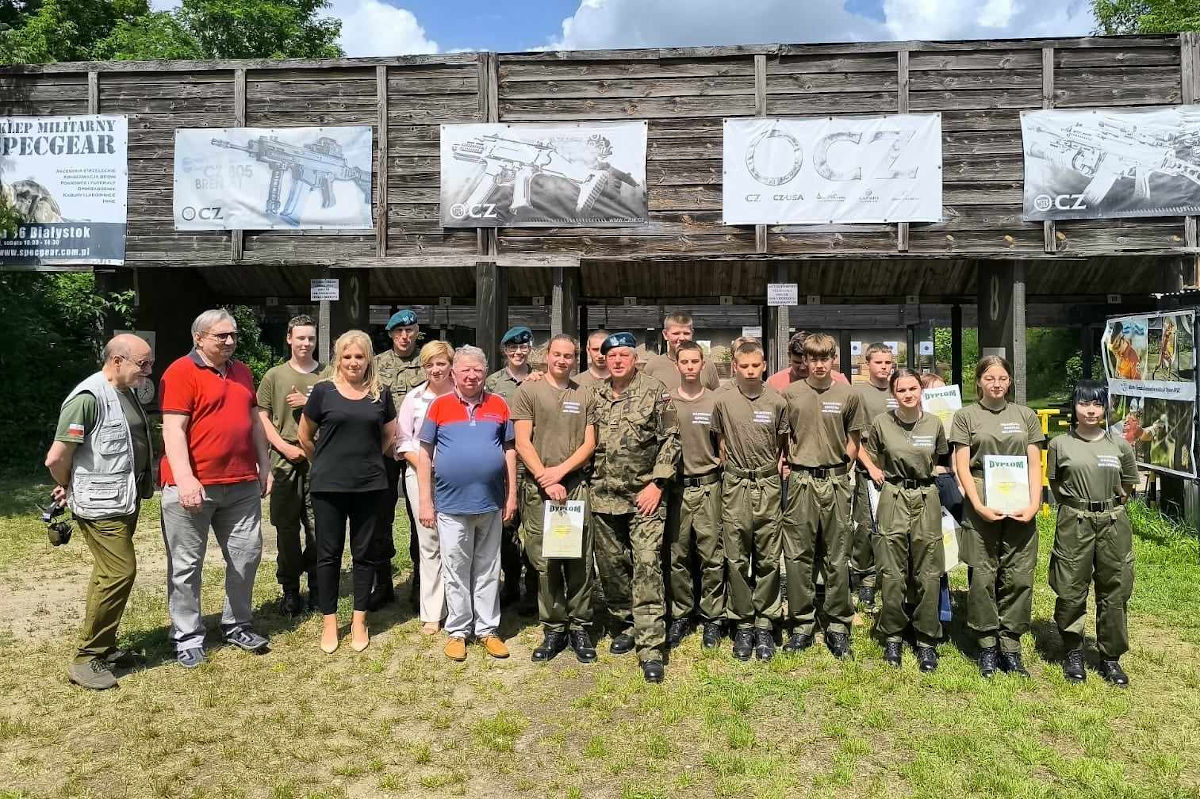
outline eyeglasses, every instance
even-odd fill
[[[152,370],[154,363],[154,359],[152,358],[140,360],[134,360],[124,356],[118,355],[116,357],[134,364],[141,371],[145,371]]]
[[[528,343],[522,343],[518,344],[510,344],[504,345],[504,350],[507,352],[531,351],[532,345]]]
[[[221,341],[237,341],[239,335],[237,331],[231,331],[229,332],[218,333],[208,332],[205,334],[216,340]]]

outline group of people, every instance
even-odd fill
[[[333,654],[342,642],[337,610],[342,557],[349,538],[353,590],[350,647],[359,652],[370,644],[367,613],[395,600],[392,525],[400,495],[409,518],[413,597],[425,634],[446,633],[445,656],[464,661],[472,640],[497,659],[510,655],[499,630],[502,599],[534,598],[544,634],[531,659],[544,663],[569,648],[582,664],[596,661],[593,595],[598,584],[611,621],[610,653],[636,653],[647,682],[662,682],[669,651],[699,627],[704,648],[717,648],[727,635],[738,660],[802,652],[814,644],[819,627],[833,656],[850,659],[855,604],[874,612],[886,662],[899,667],[910,634],[920,671],[935,671],[943,632],[939,607],[944,579],[942,505],[962,518],[961,551],[968,568],[967,625],[978,638],[980,673],[1022,674],[1021,639],[1030,629],[1041,490],[1041,424],[1032,410],[1010,401],[1013,374],[1004,359],[987,355],[976,367],[977,402],[958,411],[949,427],[922,409],[922,391],[936,379],[896,365],[890,348],[874,343],[865,351],[867,380],[852,385],[834,367],[836,341],[823,333],[797,333],[788,344],[790,367],[765,378],[765,350],[755,338],[735,340],[728,386],[696,342],[688,314],[669,314],[662,329],[669,351],[640,363],[634,335],[596,330],[587,340],[587,368],[577,374],[579,344],[568,334],[550,338],[544,371],[531,369],[532,331],[516,326],[501,339],[506,364],[490,374],[483,351],[432,340],[420,347],[416,314],[402,309],[386,324],[393,348],[375,356],[367,333],[352,330],[337,338],[327,367],[312,358],[318,330],[310,317],[295,317],[288,325],[289,360],[269,370],[256,390],[248,369],[234,358],[237,324],[227,312],[214,309],[193,322],[194,350],[167,367],[160,381],[164,452],[160,469],[171,635],[180,665],[193,668],[206,660],[199,599],[205,545],[211,528],[227,564],[221,631],[229,644],[263,653],[269,642],[252,628],[251,590],[261,555],[261,498],[267,495],[278,538],[277,572],[284,612],[321,611],[320,649]],[[60,499],[67,501],[96,559],[81,644],[67,674],[88,689],[115,686],[112,669],[128,655],[117,648],[117,628],[135,573],[132,540],[141,498],[150,496],[151,437],[145,413],[130,392],[154,365],[150,347],[136,336],[120,335],[105,347],[104,365],[68,396],[47,461]],[[1059,516],[1050,568],[1067,679],[1085,680],[1083,641],[1087,593],[1094,582],[1101,675],[1118,685],[1128,684],[1118,660],[1128,647],[1126,608],[1132,587],[1132,535],[1124,505],[1138,479],[1130,445],[1106,431],[1107,389],[1086,380],[1075,388],[1071,430],[1051,441],[1046,464]],[[993,455],[1024,457],[1029,504],[1006,512],[988,506],[984,463]],[[566,501],[584,503],[578,557],[546,552],[544,514]]]

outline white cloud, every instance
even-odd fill
[[[439,52],[438,42],[430,40],[414,14],[406,9],[391,5],[380,0],[333,0],[326,12],[343,20],[339,44],[349,57],[387,56]]]
[[[1063,36],[1087,34],[1094,26],[1089,0],[882,0],[883,22],[846,9],[846,0],[613,0],[581,0],[576,12],[562,22],[561,35],[552,41],[551,49],[594,49],[640,47],[924,39],[995,38],[1029,36]]]

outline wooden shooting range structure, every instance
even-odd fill
[[[494,358],[498,337],[513,320],[531,320],[554,332],[582,332],[592,326],[657,328],[664,310],[685,309],[736,325],[759,319],[772,361],[781,364],[790,328],[846,330],[887,324],[910,329],[933,322],[954,329],[955,375],[960,374],[962,326],[978,326],[981,349],[999,348],[1014,361],[1023,393],[1026,325],[1079,326],[1087,371],[1106,315],[1154,308],[1153,294],[1196,286],[1197,225],[1194,217],[1022,222],[1022,148],[1019,115],[1023,109],[1168,105],[1195,102],[1200,91],[1200,43],[1194,34],[1164,36],[794,45],[500,54],[482,53],[317,61],[201,61],[73,63],[0,68],[0,115],[123,114],[129,118],[128,234],[125,266],[95,268],[104,288],[137,290],[137,329],[156,331],[160,366],[188,348],[188,323],[198,311],[222,301],[280,308],[310,305],[310,278],[340,277],[341,300],[332,304],[332,332],[370,325],[370,306],[418,306],[424,323],[467,331]],[[937,223],[730,226],[722,223],[722,122],[725,117],[846,115],[941,112],[944,221]],[[648,120],[649,224],[626,228],[444,229],[439,220],[439,124],[456,122]],[[185,127],[354,125],[374,127],[374,231],[183,232],[172,229],[173,131]],[[765,308],[767,283],[798,283],[799,306]]]

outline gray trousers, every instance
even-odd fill
[[[206,498],[201,508],[191,512],[180,505],[177,486],[165,486],[162,491],[161,525],[167,554],[168,595],[168,611],[172,627],[170,637],[178,651],[203,646],[205,632],[201,612],[202,572],[210,527],[226,561],[225,600],[220,627],[227,633],[249,624],[252,617],[252,591],[262,552],[261,505],[258,480],[235,484],[205,486]]]

